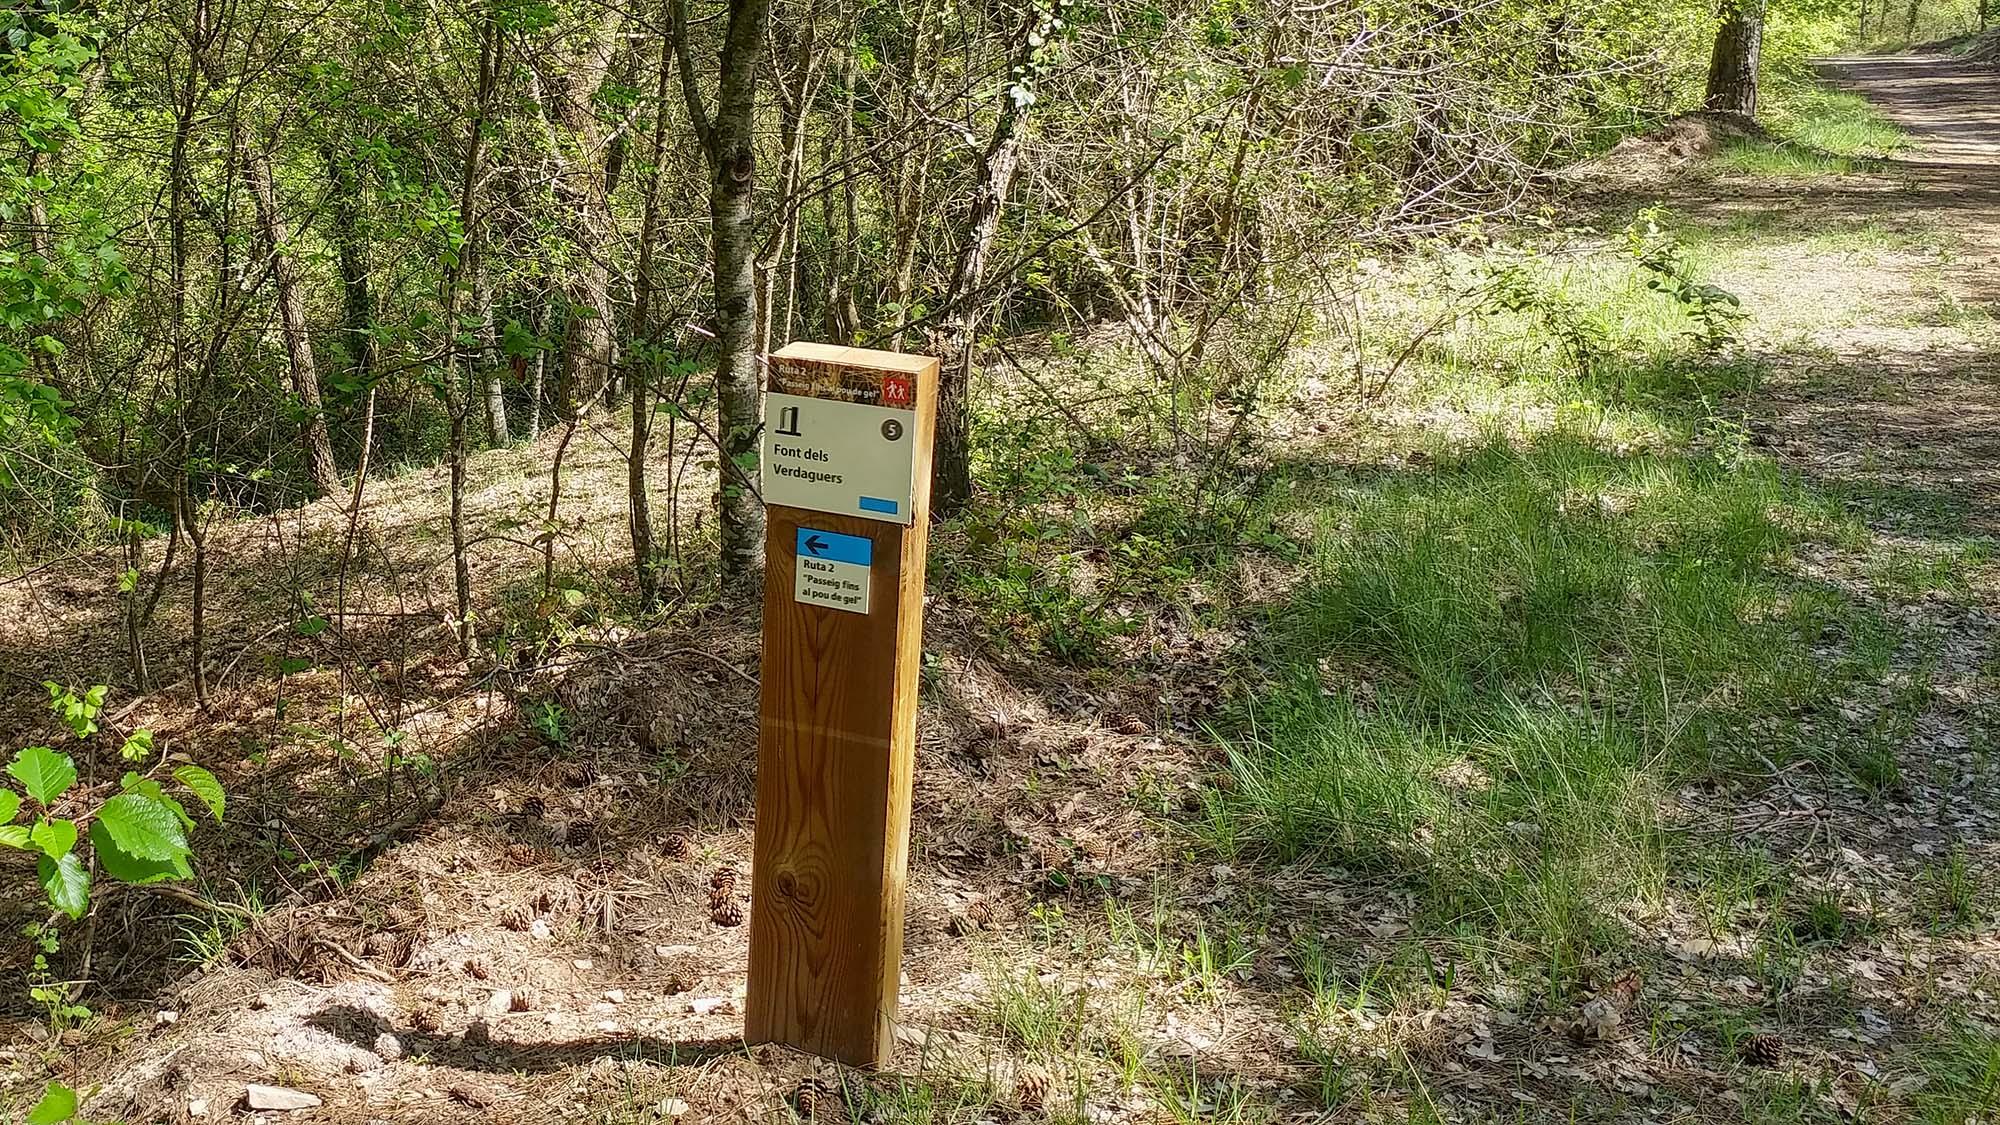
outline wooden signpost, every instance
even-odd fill
[[[856,1066],[883,1067],[893,1049],[900,972],[938,362],[932,358],[814,344],[793,344],[771,355],[761,476],[768,515],[755,846],[745,1038],[751,1043],[778,1042]]]

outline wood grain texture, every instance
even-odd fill
[[[755,846],[745,1040],[779,1042],[855,1066],[885,1067],[893,1050],[901,959],[929,505],[930,450],[934,433],[937,360],[855,349],[808,346],[810,358],[916,375],[917,465],[912,527],[784,507],[769,508]],[[862,615],[794,601],[796,530],[801,527],[867,538],[873,542],[869,614]],[[780,354],[802,354],[797,344]]]

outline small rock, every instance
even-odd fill
[[[176,1010],[156,1010],[155,1019],[156,1026],[165,1026],[174,1024],[179,1020],[179,1014]]]
[[[546,920],[538,918],[532,921],[529,927],[529,933],[535,940],[547,941],[552,939],[552,931]]]
[[[626,996],[623,990],[614,988],[607,990],[603,993],[604,1000],[615,1005],[625,1003]]]
[[[378,1035],[374,1042],[374,1052],[383,1059],[393,1061],[402,1058],[404,1054],[403,1044],[395,1034],[385,1031]]]
[[[186,1111],[189,1118],[204,1118],[208,1116],[209,1110],[208,1102],[204,1099],[195,1099],[188,1103]]]
[[[486,1007],[488,1012],[496,1015],[505,1014],[512,1010],[514,1001],[513,993],[508,990],[497,990],[490,995]]]
[[[574,967],[578,970],[589,970],[593,968],[594,964],[593,959],[581,958],[573,961]]]
[[[711,998],[698,998],[689,1002],[689,1010],[697,1015],[719,1014],[726,1014],[734,1011],[734,1006],[732,1000],[726,997],[713,997]]]
[[[244,1101],[248,1108],[255,1110],[280,1111],[291,1111],[319,1107],[323,1100],[314,1094],[288,1088],[251,1084],[246,1087]]]

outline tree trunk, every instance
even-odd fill
[[[658,567],[651,520],[648,463],[653,422],[652,383],[656,347],[654,245],[658,229],[661,168],[665,161],[665,128],[669,78],[673,67],[670,42],[663,38],[660,51],[656,112],[652,142],[652,167],[647,177],[633,288],[632,328],[645,346],[625,349],[629,374],[631,434],[627,468],[629,530],[642,607],[649,610],[659,604]]]
[[[560,289],[569,310],[557,391],[561,412],[567,417],[578,417],[603,390],[611,375],[613,359],[613,320],[610,298],[609,250],[614,234],[607,188],[605,160],[607,147],[594,102],[611,64],[623,16],[617,7],[606,7],[603,22],[579,47],[551,80],[548,115],[556,129],[556,196],[566,220],[565,234],[578,259],[560,278]]]
[[[313,483],[322,495],[338,494],[341,482],[332,453],[330,434],[318,381],[304,299],[289,248],[284,220],[277,206],[272,170],[268,154],[254,151],[247,154],[244,163],[264,243],[273,257],[273,268],[284,339],[290,363],[293,390],[306,414],[303,436]]]
[[[440,387],[449,422],[450,532],[454,581],[454,614],[453,629],[462,657],[471,657],[474,637],[464,493],[469,448],[467,425],[470,406],[455,338],[467,256],[460,254],[451,259],[440,279],[440,306],[448,342]],[[490,10],[482,22],[474,107],[468,128],[457,201],[458,226],[467,241],[476,244],[479,224],[477,189],[483,164],[486,123],[501,67],[501,37]]]
[[[1703,108],[1711,112],[1754,118],[1758,100],[1758,80],[1763,28],[1763,0],[1724,0],[1723,20],[1714,41]]]
[[[1053,33],[1062,4],[1037,5],[1023,29],[1009,83],[1005,86],[991,139],[983,154],[968,226],[971,232],[957,263],[946,304],[952,311],[945,320],[932,482],[934,515],[944,518],[963,509],[971,500],[970,441],[970,384],[981,311],[987,302],[980,290],[1018,163],[1020,134],[1032,102],[1041,49]]]
[[[360,179],[350,159],[340,154],[330,142],[322,148],[322,154],[333,189],[329,201],[338,266],[341,276],[343,304],[343,331],[349,350],[353,375],[357,384],[365,386],[372,379],[376,359],[368,248],[360,233],[360,215],[364,205]],[[364,449],[357,457],[365,462],[368,452]]]
[[[716,108],[712,121],[704,107],[697,79],[690,68],[685,1],[673,0],[671,17],[689,116],[709,158],[712,176],[710,197],[717,363],[721,572],[724,585],[741,590],[754,589],[762,571],[765,516],[754,486],[761,411],[761,391],[756,354],[755,263],[753,200],[755,180],[755,113],[758,67],[772,0],[730,0],[728,21],[720,56]]]
[[[476,268],[474,297],[480,312],[480,330],[477,360],[486,427],[492,447],[504,447],[509,443],[510,437],[501,367],[498,354],[494,299],[490,275],[482,252]]]

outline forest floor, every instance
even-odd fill
[[[89,926],[92,1017],[14,1014],[0,1059],[0,1117],[29,1102],[49,1075],[89,1090],[92,1120],[393,1122],[968,1121],[1991,1121],[2000,1111],[2000,652],[2000,565],[2000,78],[1948,59],[1900,57],[1835,62],[1828,78],[1874,103],[1804,90],[1776,132],[1570,184],[1525,235],[1376,267],[1344,330],[1289,364],[1250,443],[1192,479],[1108,345],[1043,340],[1019,352],[1070,404],[995,378],[984,485],[1009,500],[938,528],[933,547],[899,1063],[871,1076],[740,1041],[747,929],[710,903],[717,870],[747,870],[753,822],[757,622],[691,601],[646,619],[630,611],[617,418],[594,419],[569,446],[558,518],[546,519],[554,439],[479,456],[470,501],[483,651],[467,662],[449,644],[442,473],[415,470],[371,483],[351,566],[336,502],[214,528],[209,708],[195,707],[186,675],[187,577],[177,570],[151,633],[157,691],[129,693],[115,555],[43,562],[0,585],[0,719],[18,742],[61,742],[38,683],[113,683],[109,729],[144,726],[224,779],[229,822],[199,835],[196,885],[110,895]],[[1681,271],[1741,299],[1740,340],[1710,336],[1626,249],[1651,214]],[[693,458],[672,523],[698,553],[708,479]],[[257,1114],[240,1107],[250,1082],[311,1092],[319,1108]],[[1507,308],[1452,301],[1506,278]]]

